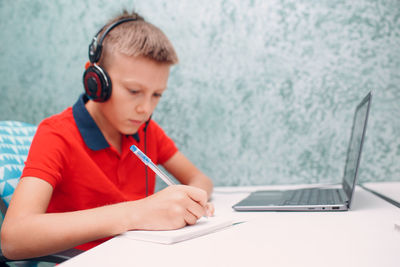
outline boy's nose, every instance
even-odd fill
[[[150,101],[146,100],[142,102],[137,106],[137,112],[142,113],[151,113],[152,111],[152,107]]]

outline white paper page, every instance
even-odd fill
[[[214,232],[221,229],[232,225],[233,220],[229,218],[215,216],[215,217],[204,218],[199,219],[195,225],[186,226],[180,229],[175,230],[157,231],[151,231],[135,230],[127,232],[121,235],[131,239],[140,240],[154,242],[158,243],[169,244],[179,242],[197,237]]]

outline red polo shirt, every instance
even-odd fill
[[[172,157],[177,151],[175,144],[153,120],[149,122],[146,133],[146,150],[144,145],[145,135],[142,126],[135,135],[122,137],[122,154],[109,145],[85,107],[86,98],[83,94],[74,106],[67,109],[61,113],[50,117],[41,122],[33,139],[23,172],[21,177],[33,176],[47,181],[54,189],[47,211],[48,213],[73,211],[88,209],[130,200],[136,200],[146,196],[146,183],[145,166],[129,149],[131,145],[136,145],[149,156],[155,164],[162,164]],[[154,193],[155,183],[155,174],[149,168],[148,173],[148,186],[149,194]],[[106,240],[103,239],[81,245],[76,248],[87,250]]]

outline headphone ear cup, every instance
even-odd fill
[[[106,71],[99,66],[95,64],[96,65],[89,66],[84,73],[83,77],[83,81],[85,92],[88,98],[96,102],[105,102],[110,98],[111,94],[112,87],[111,80],[108,75]]]

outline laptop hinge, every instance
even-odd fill
[[[347,196],[344,190],[343,189],[339,189],[338,191],[341,199],[343,200],[343,204],[344,202],[347,206],[349,202],[349,201]]]

